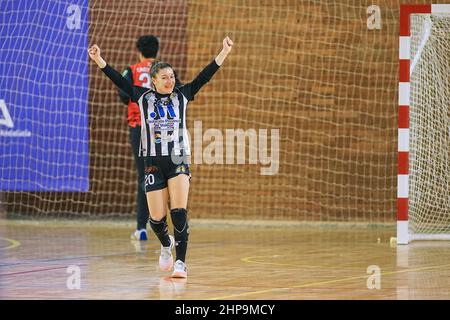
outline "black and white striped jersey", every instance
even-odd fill
[[[138,103],[140,109],[141,123],[141,141],[140,156],[145,156],[190,155],[190,144],[186,124],[186,112],[189,101],[193,100],[195,95],[212,77],[219,68],[214,60],[202,70],[193,81],[175,89],[171,94],[161,95],[153,89],[150,89],[132,85],[117,71],[108,65],[101,70],[116,84],[116,86],[129,96],[132,101]]]

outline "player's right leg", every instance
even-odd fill
[[[145,184],[147,201],[150,213],[149,223],[153,231],[158,238],[161,244],[161,252],[159,260],[159,266],[162,271],[167,271],[171,270],[173,263],[172,250],[174,246],[175,242],[173,237],[169,235],[167,220],[168,202],[169,194],[166,181],[163,173],[156,159],[148,158],[150,159],[146,159],[145,178]]]
[[[161,251],[159,261],[159,266],[162,271],[167,271],[171,270],[173,263],[172,249],[173,249],[175,242],[173,236],[169,235],[167,220],[167,216],[168,188],[152,191],[147,193],[147,198],[150,211],[150,217],[149,219],[150,225],[153,231],[158,238],[161,244]]]

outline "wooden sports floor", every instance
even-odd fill
[[[317,226],[290,223],[273,228],[245,223],[216,224],[191,220],[191,232],[187,259],[188,277],[187,281],[171,279],[169,273],[159,272],[157,264],[160,247],[152,233],[149,241],[134,242],[129,239],[133,224],[114,222],[81,222],[0,220],[0,299],[194,299],[199,300],[218,299],[249,300],[253,299],[288,300],[317,299],[450,299],[450,242],[414,242],[407,246],[395,246],[390,243],[390,237],[395,236],[395,228],[391,226],[362,227],[333,224]]]

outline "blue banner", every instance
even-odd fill
[[[0,5],[0,190],[11,191],[89,191],[88,119],[88,0],[40,0],[36,1],[22,0],[1,0]]]

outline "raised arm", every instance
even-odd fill
[[[221,52],[216,56],[215,61],[219,67],[220,66],[221,66],[229,53],[231,51],[233,44],[233,42],[228,36],[224,38],[223,43],[223,48]]]
[[[136,99],[133,87],[120,73],[107,64],[100,54],[100,48],[96,45],[94,45],[88,49],[89,56],[114,83],[117,87],[121,90],[133,101],[137,100]]]
[[[232,40],[227,36],[223,41],[223,48],[221,52],[215,57],[215,59],[202,70],[193,81],[181,87],[180,88],[181,92],[185,95],[188,100],[193,100],[195,95],[212,77],[217,71],[224,61],[231,50],[233,44]]]

